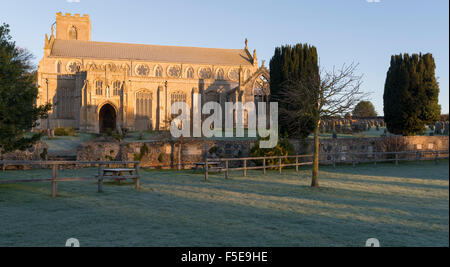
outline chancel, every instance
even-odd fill
[[[38,77],[39,93],[38,104],[53,103],[53,108],[48,119],[41,121],[40,127],[45,128],[72,127],[85,132],[100,133],[109,130],[127,129],[131,131],[154,130],[168,130],[172,117],[170,113],[171,105],[176,102],[186,102],[191,108],[193,95],[199,93],[202,97],[202,102],[215,101],[223,105],[227,102],[236,102],[263,101],[268,103],[270,95],[269,80],[269,73],[264,64],[258,65],[256,50],[251,53],[246,39],[244,49],[227,49],[153,45],[101,42],[91,41],[91,23],[88,15],[56,13],[56,33],[52,25],[50,37],[45,36],[44,55],[38,66]]]

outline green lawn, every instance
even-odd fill
[[[138,192],[129,184],[120,186],[111,184],[104,185],[104,193],[98,194],[95,182],[69,182],[59,183],[59,193],[56,199],[50,198],[50,187],[49,183],[0,185],[0,246],[64,246],[66,238],[78,238],[82,246],[363,246],[366,240],[373,237],[379,239],[382,246],[449,246],[449,161],[441,161],[437,166],[432,162],[392,164],[364,165],[351,166],[325,167],[321,169],[321,189],[310,189],[310,170],[305,169],[298,173],[290,169],[280,174],[275,170],[263,176],[261,171],[250,171],[248,177],[243,177],[240,172],[231,172],[231,179],[225,180],[222,174],[210,175],[210,182],[204,182],[202,173],[154,170],[143,171],[142,191]],[[49,170],[0,172],[0,179],[43,177],[51,175]],[[91,175],[96,173],[96,169],[60,171],[62,176]]]
[[[43,137],[42,140],[44,142],[48,145],[48,151],[51,153],[65,153],[72,154],[76,155],[78,145],[82,143],[86,142],[95,138],[96,136],[95,134],[83,133],[77,133],[77,136],[56,136],[50,139],[46,136]]]

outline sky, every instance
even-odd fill
[[[440,101],[443,113],[449,113],[449,0],[277,0],[173,0],[167,1],[135,0],[1,0],[0,23],[9,23],[11,30],[11,34],[17,45],[31,51],[35,56],[35,65],[42,59],[45,33],[50,34],[56,12],[89,14],[92,25],[92,40],[97,41],[222,48],[244,48],[244,41],[247,37],[250,51],[256,48],[259,62],[264,60],[267,67],[276,47],[287,44],[306,43],[316,46],[318,50],[321,68],[325,70],[351,63],[359,63],[358,73],[363,74],[362,91],[371,92],[369,100],[373,102],[379,115],[383,115],[383,90],[391,55],[402,53],[432,53],[436,62],[436,75],[440,84]]]

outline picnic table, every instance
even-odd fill
[[[106,168],[108,169],[103,169],[103,176],[116,176],[120,178],[115,178],[114,180],[120,184],[121,182],[121,180],[126,180],[127,178],[127,176],[123,174],[126,173],[124,174],[128,173],[131,177],[135,171],[135,169],[127,168]],[[135,183],[137,178],[131,178],[135,181]],[[123,176],[123,178],[120,177]]]

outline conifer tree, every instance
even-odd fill
[[[305,83],[316,83],[318,86],[319,73],[317,49],[313,46],[306,44],[297,44],[293,46],[288,45],[276,48],[273,56],[270,62],[270,80],[271,96],[272,100],[277,101],[287,109],[293,110],[298,109],[300,104],[305,105],[306,103],[292,104],[288,99],[284,99],[282,92],[284,86],[288,83],[294,81],[301,81]],[[313,132],[315,125],[314,120],[308,115],[299,115],[295,122],[297,127],[297,131],[287,131],[293,123],[290,118],[280,113],[280,128],[283,133],[287,134],[291,137],[297,137],[304,138]],[[314,105],[314,103],[307,103],[309,105]],[[315,78],[315,81],[310,80]]]
[[[405,54],[392,56],[389,70],[386,78],[384,94],[384,109],[385,121],[388,129],[392,134],[410,135],[421,134],[424,130],[426,124],[431,124],[439,120],[440,116],[440,105],[438,104],[439,86],[435,76],[435,64],[432,54],[415,54],[411,55]]]

